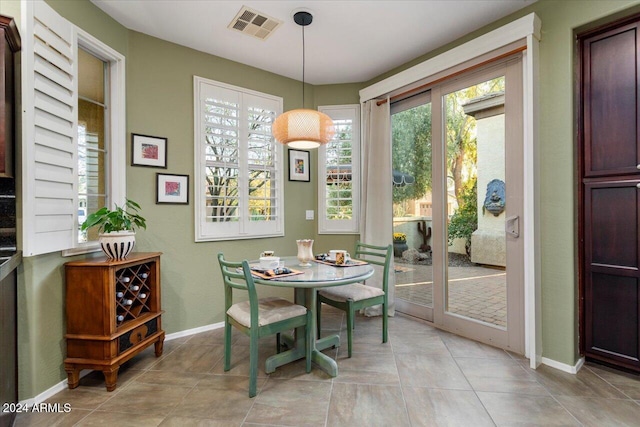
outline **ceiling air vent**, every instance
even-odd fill
[[[236,30],[257,38],[263,40],[267,39],[283,22],[256,11],[245,6],[243,6],[229,25],[228,28]]]

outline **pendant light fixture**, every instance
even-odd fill
[[[316,148],[321,145],[330,142],[334,135],[335,131],[333,124],[333,120],[325,114],[316,110],[304,109],[304,102],[305,53],[304,36],[304,27],[310,25],[314,17],[308,12],[302,11],[294,14],[294,22],[302,27],[303,60],[302,63],[302,104],[303,108],[291,110],[284,113],[277,117],[273,124],[272,133],[275,139],[279,142],[292,148],[301,149],[307,149]]]

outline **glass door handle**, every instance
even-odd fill
[[[519,238],[519,216],[512,216],[505,219],[505,232],[515,238]]]

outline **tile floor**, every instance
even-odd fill
[[[484,426],[533,425],[640,426],[640,377],[588,363],[576,376],[543,366],[536,370],[528,369],[528,361],[518,356],[435,329],[423,322],[399,314],[389,321],[389,343],[381,344],[381,318],[357,318],[354,351],[352,359],[347,359],[343,313],[327,306],[323,310],[323,325],[329,333],[341,330],[343,347],[327,352],[338,360],[339,377],[332,379],[315,367],[306,375],[302,361],[280,368],[268,377],[263,370],[263,359],[275,351],[274,338],[265,338],[261,343],[258,396],[248,399],[248,341],[241,333],[234,336],[231,372],[224,373],[222,368],[223,342],[221,329],[166,342],[162,358],[154,358],[153,346],[121,368],[117,390],[110,393],[105,391],[101,375],[91,374],[81,380],[81,386],[74,390],[65,390],[52,397],[50,403],[70,403],[72,410],[68,413],[20,415],[17,419],[17,426],[313,426]]]

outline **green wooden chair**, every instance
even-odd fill
[[[257,390],[258,339],[277,333],[278,349],[279,353],[279,332],[289,331],[298,327],[305,326],[305,339],[306,373],[310,372],[311,366],[312,313],[305,307],[278,297],[273,297],[258,299],[253,278],[248,261],[236,262],[225,261],[222,253],[218,253],[218,258],[223,278],[225,293],[224,371],[229,371],[231,366],[231,327],[234,326],[250,338],[250,348],[249,397],[255,397]],[[233,290],[248,292],[248,301],[233,303]]]
[[[391,260],[393,255],[393,246],[376,246],[363,243],[358,241],[352,259],[363,260],[376,265],[383,266],[383,289],[359,283],[319,289],[317,301],[317,329],[319,338],[321,331],[321,304],[325,303],[346,312],[347,318],[348,357],[352,357],[352,349],[353,333],[356,311],[380,304],[382,305],[382,342],[386,344],[388,337],[387,327],[388,323],[388,280]]]

